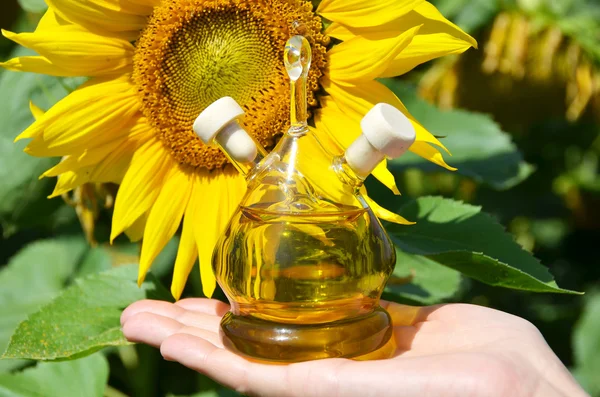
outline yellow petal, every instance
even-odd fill
[[[124,143],[123,140],[116,140],[100,146],[91,150],[87,150],[82,153],[74,155],[66,156],[62,159],[60,163],[43,173],[41,177],[55,177],[63,173],[70,171],[75,171],[82,168],[97,164],[100,162],[121,145]]]
[[[424,2],[424,0],[322,0],[316,12],[329,20],[353,27],[364,27],[381,25],[398,18],[405,14]]]
[[[385,24],[371,27],[348,27],[334,22],[327,29],[327,34],[343,41],[350,41],[357,37],[362,37],[367,40],[373,41],[393,39],[400,34],[417,26],[422,27],[407,47],[396,55],[385,72],[381,73],[381,77],[388,77],[401,75],[411,70],[415,67],[425,62],[445,55],[462,53],[471,47],[477,47],[476,41],[457,26],[448,20],[430,3],[424,2],[413,10],[397,19]]]
[[[142,240],[146,224],[147,218],[148,218],[147,214],[144,214],[138,218],[131,226],[124,231],[124,232],[130,240],[132,242],[138,242]]]
[[[328,52],[330,69],[330,78],[336,82],[345,81],[356,82],[374,79],[381,76],[383,72],[389,68],[392,61],[408,46],[415,35],[419,31],[420,25],[404,32],[395,37],[382,40],[369,40],[361,36],[357,36],[336,46]]]
[[[365,82],[360,84],[360,86],[341,86],[329,81],[325,81],[324,86],[340,110],[358,123],[372,107],[378,103],[383,102],[387,103],[401,110],[410,120],[416,132],[418,142],[432,144],[439,146],[449,153],[443,144],[420,124],[408,111],[394,93],[382,84],[376,81]],[[427,159],[450,170],[455,170],[444,162],[440,155],[435,157],[429,153],[429,157],[424,157]],[[426,152],[419,149],[419,152],[414,151],[421,146],[415,146],[416,143],[411,146],[410,150],[420,155]],[[431,148],[433,152],[438,153],[437,149]]]
[[[234,169],[230,168],[223,171],[216,171],[211,173],[202,171],[198,174],[198,178],[194,183],[194,189],[190,202],[195,201],[192,205],[194,210],[194,234],[198,250],[203,291],[206,297],[211,297],[216,286],[215,277],[212,268],[212,256],[215,245],[237,207],[246,190],[245,181]]]
[[[123,179],[116,198],[115,207],[112,222],[111,241],[126,229],[132,226],[136,220],[151,208],[159,194],[167,171],[174,165],[169,153],[165,150],[161,142],[156,139],[151,139],[135,151],[129,167]]]
[[[153,7],[158,6],[161,2],[163,0],[129,0],[130,3],[141,5],[147,7]]]
[[[389,63],[388,67],[385,71],[381,73],[380,77],[392,77],[402,75],[410,71],[419,65],[429,61],[443,56],[455,54],[460,54],[469,49],[471,45],[464,41],[447,34],[443,33],[439,34],[417,35],[407,47]]]
[[[416,223],[407,220],[401,216],[390,211],[382,207],[373,200],[366,195],[366,191],[365,189],[363,196],[373,211],[376,216],[381,219],[398,224],[405,225],[412,225]]]
[[[45,111],[43,110],[33,103],[33,101],[30,101],[29,106],[30,106],[30,110],[33,116],[36,120],[40,118],[44,115]]]
[[[55,167],[46,173],[54,175],[59,168],[62,172],[58,176],[58,180],[53,192],[48,198],[56,197],[89,182],[98,183],[120,183],[123,179],[136,149],[135,143],[127,141],[119,145],[103,159],[99,160],[98,164],[82,164],[75,161],[71,161],[72,157],[68,156],[60,163]],[[45,173],[43,176],[52,176]],[[94,160],[98,159],[92,156]]]
[[[413,23],[420,24],[424,23],[428,26],[431,26],[431,30],[427,29],[426,28],[425,33],[434,33],[436,32],[449,34],[470,44],[472,47],[477,48],[477,43],[475,39],[466,33],[459,27],[444,17],[434,5],[428,2],[424,2],[415,8],[415,12],[422,16],[426,20],[420,19]],[[436,22],[435,24],[430,21]]]
[[[333,22],[327,28],[325,32],[328,36],[335,38],[342,41],[350,40],[358,35],[357,33],[353,33],[349,28],[339,23]]]
[[[409,12],[385,24],[365,27],[353,26],[348,26],[335,22],[331,23],[326,30],[327,35],[343,41],[345,41],[357,36],[362,36],[370,40],[380,40],[392,38],[411,28],[423,25],[418,35],[442,34],[446,34],[462,41],[469,46],[477,48],[477,43],[475,39],[466,33],[459,27],[447,19],[439,12],[435,6],[427,2],[423,2]]]
[[[44,72],[44,68],[52,73],[52,68],[47,63],[53,65],[56,70],[52,75],[69,76],[95,76],[109,74],[124,73],[132,70],[133,56],[135,50],[132,44],[122,39],[105,37],[82,30],[78,31],[67,31],[57,28],[57,30],[44,30],[40,32],[18,34],[4,30],[1,31],[5,37],[23,46],[34,50],[41,55],[41,59],[34,57],[25,57],[7,62],[1,66],[10,68],[34,72]]]
[[[135,88],[127,80],[117,80],[97,83],[93,82],[78,89],[56,104],[15,139],[35,138],[28,146],[25,151],[33,156],[61,156],[84,150],[92,145],[98,146],[128,133],[127,126],[131,125],[139,114],[140,105]]]
[[[89,166],[81,170],[84,172],[69,171],[62,174],[58,177],[57,182],[54,189],[52,193],[48,198],[53,198],[57,197],[74,189],[80,186],[85,183],[89,182],[89,178],[88,173],[94,166]]]
[[[59,28],[63,28],[68,25],[76,26],[71,24],[64,19],[57,15],[55,11],[51,8],[48,8],[38,23],[36,28],[36,32],[40,32],[44,30],[55,30]]]
[[[94,168],[90,175],[91,180],[98,183],[105,183],[109,182],[116,183],[121,183],[131,163],[134,154],[146,141],[155,139],[150,134],[146,135],[139,134],[134,136],[129,135],[123,144],[119,146]]]
[[[0,62],[0,67],[13,71],[25,72],[29,72],[49,75],[66,77],[71,76],[80,76],[81,74],[61,68],[51,62],[46,58],[39,56],[25,56],[13,58],[5,62]]]
[[[447,164],[439,151],[428,143],[421,141],[415,141],[409,150],[414,153],[422,157],[435,164],[447,169],[451,171],[456,171],[457,169]]]
[[[62,0],[46,0],[47,4],[61,17],[72,23],[81,25],[86,29],[92,32],[102,34],[107,32],[112,33],[118,37],[129,40],[134,40],[139,36],[139,32],[146,26],[146,16],[153,11],[151,7],[141,6],[126,0],[88,0],[84,1]]]
[[[134,141],[144,141],[150,138],[150,129],[145,118],[139,116],[134,123],[125,129],[123,134],[118,134],[115,139],[104,144],[91,146],[82,152],[75,152],[72,154],[64,157],[62,161],[54,167],[45,172],[41,177],[53,177],[68,171],[75,171],[84,167],[97,164],[101,167],[101,162],[108,158],[108,165],[113,168],[121,168],[116,165],[114,160],[119,157],[121,152],[126,149],[132,153],[135,145],[129,145]],[[99,169],[89,175],[94,182],[107,182],[103,180],[95,180],[92,178],[104,174],[103,170]]]
[[[171,292],[176,301],[180,298],[191,270],[198,257],[198,253],[196,243],[194,236],[193,226],[194,218],[192,209],[188,202],[183,224],[182,232],[173,273],[173,277],[171,287]]]
[[[182,218],[188,203],[191,191],[191,184],[189,175],[175,166],[167,175],[161,189],[160,193],[149,214],[144,232],[138,276],[138,285],[142,284],[146,274],[156,257],[176,232],[179,227]]]

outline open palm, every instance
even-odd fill
[[[480,396],[586,396],[566,369],[550,349],[537,329],[530,323],[518,317],[491,309],[471,305],[453,304],[419,308],[386,302],[382,302],[392,317],[394,326],[394,340],[378,354],[385,354],[386,358],[364,361],[341,359],[329,359],[285,365],[270,365],[250,361],[226,349],[219,328],[221,318],[229,309],[228,305],[215,300],[201,299],[186,299],[173,304],[167,302],[146,300],[134,303],[123,312],[121,319],[124,335],[131,341],[145,343],[159,348],[166,359],[176,361],[242,393],[253,395],[282,397],[289,396]]]

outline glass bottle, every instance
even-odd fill
[[[267,154],[237,122],[244,112],[231,97],[221,98],[206,109],[197,119],[193,129],[206,143],[218,145],[246,178],[247,191],[214,250],[213,265],[217,280],[231,303],[231,311],[225,315],[221,323],[223,332],[240,353],[262,360],[292,362],[335,357],[357,357],[378,349],[388,341],[392,333],[391,318],[379,304],[381,293],[395,265],[394,247],[379,221],[360,193],[364,180],[385,157],[399,157],[415,140],[415,130],[403,114],[389,105],[379,104],[366,115],[361,124],[363,134],[342,155],[320,141],[307,123],[306,81],[310,65],[310,44],[301,36],[294,36],[287,42],[284,59],[291,86],[291,125],[272,152]]]

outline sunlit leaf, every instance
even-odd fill
[[[87,247],[87,244],[83,238],[68,238],[64,238],[38,241],[27,246],[17,253],[10,261],[7,266],[0,271],[0,353],[6,349],[11,335],[20,322],[26,319],[28,315],[53,299],[69,280]],[[12,360],[0,360],[0,373],[18,366],[20,362]]]
[[[3,358],[23,358],[40,360],[73,359],[90,354],[104,347],[124,345],[128,343],[124,338],[120,329],[120,314],[124,308],[135,301],[147,298],[168,300],[171,296],[154,277],[150,276],[140,289],[136,284],[137,274],[137,265],[127,265],[80,279],[66,289],[54,300],[29,316],[27,320],[21,323],[11,338],[7,351],[3,354]]]
[[[396,249],[397,259],[395,270],[386,287],[385,292],[385,298],[391,300],[409,303],[426,304],[435,304],[451,298],[456,295],[460,288],[461,284],[461,277],[459,272],[455,270],[444,266],[439,263],[424,256],[410,254]]]
[[[388,225],[387,229],[396,246],[406,252],[423,256],[438,263],[456,270],[467,276],[490,285],[537,292],[551,292],[572,294],[576,292],[559,288],[548,270],[530,253],[522,249],[497,221],[490,216],[481,212],[479,207],[439,197],[425,197],[416,200],[402,207],[399,212],[403,216],[418,223],[412,226]]]
[[[21,372],[12,374],[0,374],[0,395],[7,397],[75,396],[96,397],[103,397],[109,373],[109,366],[105,357],[99,353],[91,356],[74,361],[54,363],[39,363],[34,367],[26,369]]]

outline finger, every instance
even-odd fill
[[[139,343],[144,343],[158,348],[168,337],[177,333],[193,335],[204,339],[219,347],[224,347],[221,337],[218,333],[195,327],[187,326],[173,319],[148,312],[143,312],[132,316],[127,319],[122,328],[125,336],[129,341]]]
[[[156,347],[160,346],[166,338],[175,333],[184,326],[174,319],[147,312],[141,312],[128,317],[122,325],[122,331],[128,341],[138,343],[144,343]]]
[[[213,332],[218,332],[221,318],[217,315],[188,310],[186,307],[162,301],[145,300],[134,303],[126,308],[121,317],[121,325],[131,317],[141,313],[150,313],[170,318],[188,326],[200,328]]]
[[[211,315],[222,316],[229,310],[230,306],[218,300],[214,299],[196,298],[186,299],[177,302],[174,304],[185,309],[197,312]]]
[[[149,312],[161,315],[167,317],[173,318],[185,311],[182,308],[175,306],[171,303],[163,301],[153,300],[141,300],[131,304],[125,309],[121,315],[121,326],[131,317],[142,312]]]
[[[176,334],[166,339],[161,346],[161,353],[165,359],[179,362],[189,368],[206,375],[220,383],[243,394],[282,397],[289,396],[291,392],[285,374],[287,366],[267,365],[253,363],[241,357],[230,351],[220,348],[205,340],[191,335],[181,334]]]
[[[209,342],[219,348],[225,348],[221,334],[193,327],[184,326],[184,327],[177,331],[176,334],[185,334],[194,336],[200,338]]]

